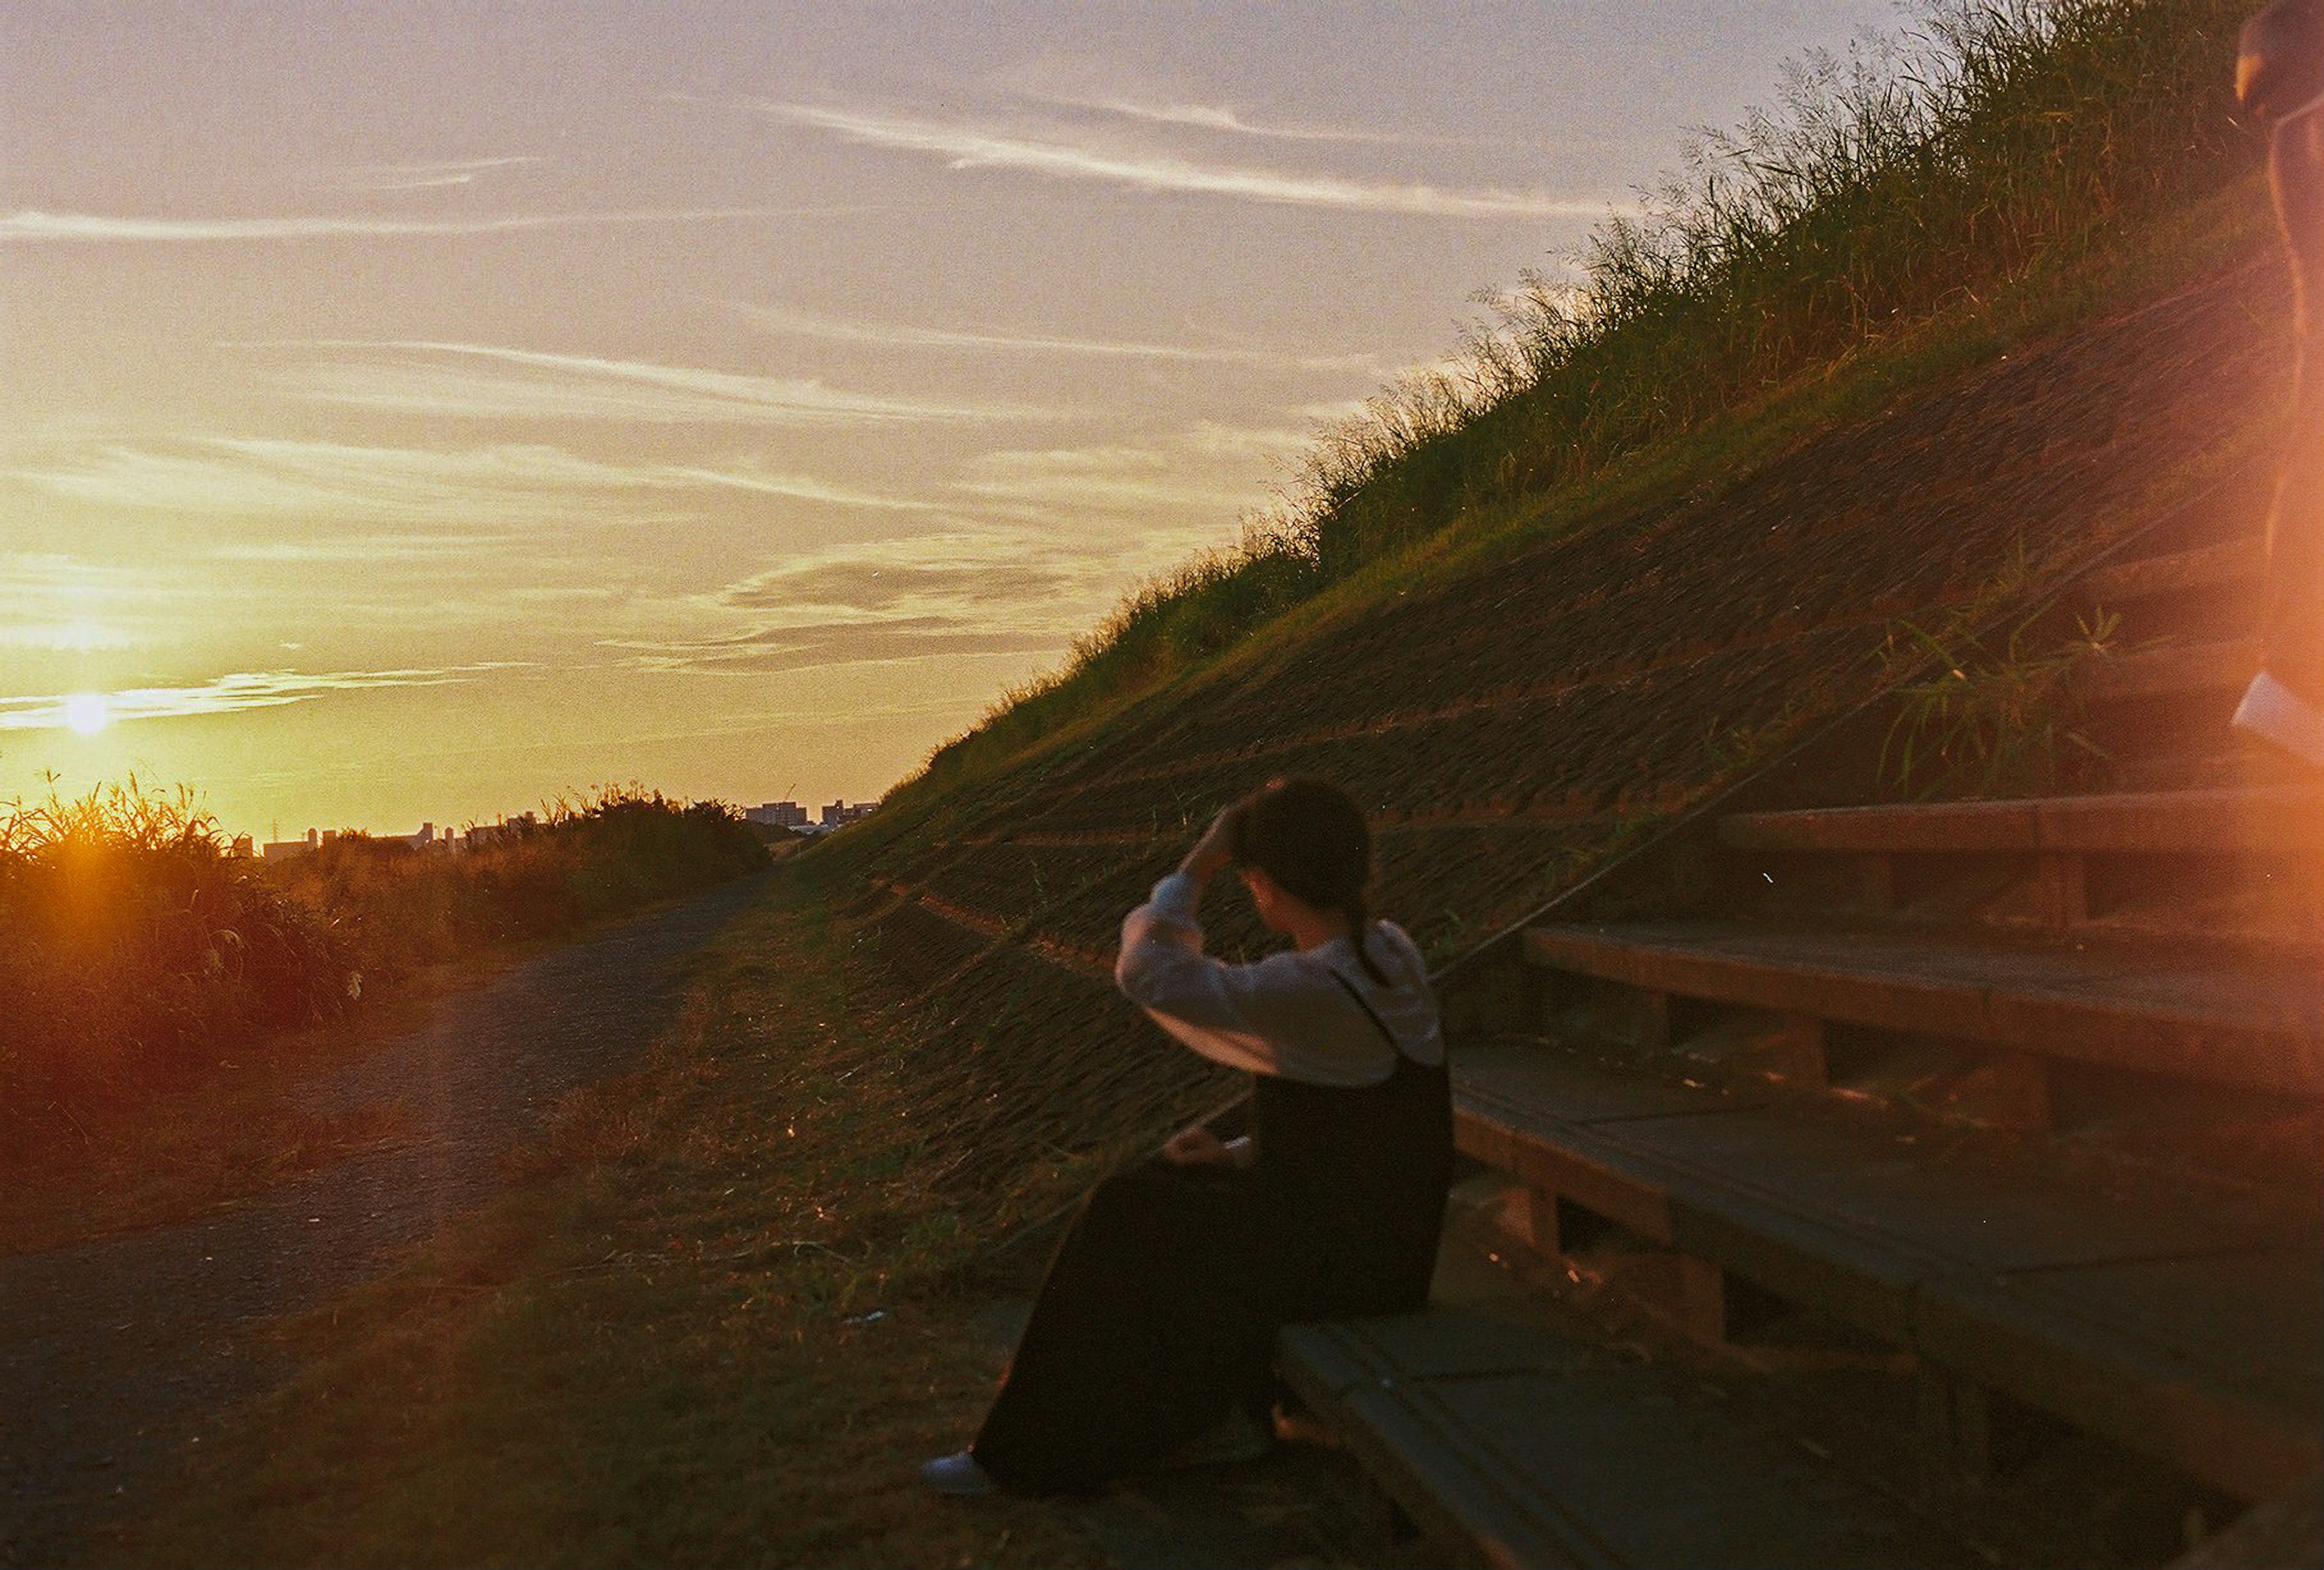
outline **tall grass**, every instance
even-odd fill
[[[217,824],[186,789],[157,792],[131,780],[76,799],[0,807],[0,1150],[36,1141],[59,1128],[152,1102],[257,1039],[331,1020],[420,966],[520,938],[551,935],[765,864],[766,850],[731,808],[716,803],[679,803],[632,787],[563,802],[521,821],[492,848],[455,856],[350,834],[298,862],[273,865],[230,856]]]
[[[2224,186],[2254,162],[2255,146],[2231,121],[2234,42],[2247,0],[1918,0],[1903,31],[1790,62],[1776,103],[1727,130],[1698,132],[1637,212],[1601,224],[1563,274],[1526,272],[1442,366],[1410,374],[1370,400],[1362,415],[1322,434],[1298,470],[1282,514],[1248,531],[1240,548],[1203,558],[1135,592],[1050,678],[1010,694],[977,731],[937,753],[928,771],[943,776],[1001,758],[1231,644],[1254,624],[1421,542],[1499,521],[1659,441],[1700,429],[1874,345],[2110,242],[2143,217]]]
[[[149,792],[134,780],[74,799],[0,811],[0,1143],[50,1122],[97,1113],[107,1104],[176,1080],[211,1058],[218,1044],[327,1019],[349,1002],[356,968],[347,946],[321,914],[226,855],[215,820],[196,808],[189,792]]]
[[[570,933],[589,922],[761,866],[768,861],[765,847],[731,808],[717,802],[685,803],[630,785],[564,799],[514,819],[487,848],[455,854],[416,849],[404,841],[345,833],[310,854],[268,869],[269,880],[315,910],[329,911],[371,985],[461,954],[515,940]]]

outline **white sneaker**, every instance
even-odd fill
[[[2233,717],[2232,725],[2291,753],[2311,765],[2324,769],[2324,716],[2264,670],[2252,681]]]
[[[964,1450],[927,1461],[918,1468],[920,1479],[931,1491],[940,1494],[964,1497],[984,1496],[1000,1492],[1000,1485],[974,1459],[968,1451]]]

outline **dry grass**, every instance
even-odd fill
[[[1563,266],[1478,297],[1489,310],[1444,364],[1383,388],[1358,418],[1318,435],[1278,515],[1248,525],[1240,546],[1199,559],[1136,591],[1049,678],[1027,685],[929,760],[928,778],[970,778],[1158,687],[1338,589],[1408,572],[1415,553],[1466,548],[1524,516],[1549,528],[1610,476],[1664,473],[1677,446],[1864,369],[1862,360],[1939,326],[1967,353],[1990,334],[1987,307],[2016,292],[2075,292],[2087,263],[2131,248],[2143,227],[2249,175],[2258,147],[2230,116],[2235,32],[2249,7],[2239,0],[1915,0],[1902,32],[1868,38],[1843,56],[1812,53],[1791,62],[1778,102],[1729,130],[1700,133],[1634,216],[1609,221]]]
[[[680,1025],[640,1073],[576,1096],[514,1173],[512,1191],[386,1281],[285,1328],[284,1342],[308,1366],[293,1385],[254,1408],[154,1515],[101,1552],[108,1562],[181,1565],[1085,1565],[1102,1563],[1065,1511],[1028,1501],[942,1501],[918,1489],[914,1464],[964,1442],[998,1374],[1001,1353],[974,1330],[978,1303],[952,1284],[977,1240],[932,1190],[918,1131],[925,1110],[892,1041],[858,1029],[860,1011],[811,920],[770,908],[730,934]]]
[[[189,790],[153,791],[134,780],[78,799],[0,808],[0,1166],[20,1178],[8,1187],[21,1200],[24,1175],[73,1170],[143,1216],[152,1206],[127,1197],[151,1183],[128,1153],[155,1140],[184,1159],[156,1158],[155,1174],[182,1173],[180,1204],[210,1187],[235,1192],[263,1161],[220,1150],[217,1183],[198,1176],[208,1160],[189,1143],[206,1119],[172,1128],[170,1110],[229,1075],[292,1064],[333,1038],[325,1027],[397,995],[420,972],[586,926],[767,864],[767,851],[726,807],[680,803],[632,787],[559,804],[487,851],[453,856],[351,836],[287,866],[235,859]],[[295,1131],[276,1119],[269,1126],[284,1149],[319,1151],[370,1137],[366,1131]],[[211,1129],[217,1140],[239,1139],[229,1120]],[[24,1206],[14,1202],[0,1224],[14,1229]]]

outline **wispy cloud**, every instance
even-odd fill
[[[1219,163],[1168,152],[1117,146],[1081,127],[1028,131],[935,120],[902,114],[761,101],[749,106],[767,118],[871,145],[944,158],[954,170],[1010,169],[1056,178],[1098,181],[1148,191],[1201,194],[1269,203],[1440,217],[1511,219],[1603,217],[1612,205],[1603,199],[1574,199],[1540,192],[1488,189],[1455,189]]]
[[[615,645],[635,650],[631,663],[639,670],[668,673],[761,675],[936,657],[1040,652],[1056,648],[1062,640],[1057,634],[929,616],[872,621],[837,621],[767,628],[718,639],[674,643]]]
[[[0,243],[169,243],[280,242],[438,236],[483,236],[594,226],[679,224],[816,215],[841,210],[831,208],[715,208],[626,210],[593,213],[508,215],[437,219],[356,216],[313,216],[188,218],[19,210],[0,215]]]
[[[484,177],[515,168],[539,164],[543,161],[536,156],[501,156],[454,161],[380,164],[361,167],[348,172],[342,182],[350,189],[375,192],[395,192],[467,186]]]
[[[473,524],[485,519],[515,523],[548,522],[567,514],[569,485],[549,482],[565,457],[549,448],[503,448],[464,453],[244,439],[202,439],[160,447],[114,446],[45,469],[19,469],[11,476],[78,501],[200,516],[272,519],[314,517],[343,524]]]
[[[1462,145],[1456,140],[1351,127],[1311,125],[1294,122],[1254,123],[1231,106],[1140,99],[1129,97],[1079,97],[1061,95],[1046,97],[1043,101],[1067,107],[1093,110],[1138,121],[1256,139],[1319,143],[1425,146]]]
[[[1120,445],[1074,448],[993,451],[972,459],[953,488],[982,502],[1028,509],[1038,515],[1086,512],[1141,513],[1161,508],[1198,510],[1230,516],[1262,499],[1247,489],[1225,486],[1188,473],[1189,465],[1181,457],[1153,448]]]
[[[507,547],[524,538],[519,535],[476,532],[395,533],[370,532],[302,540],[277,540],[216,544],[202,552],[211,560],[247,566],[290,566],[321,564],[356,564],[377,566],[399,563],[442,562],[475,552]]]
[[[1114,568],[1102,554],[1064,549],[1039,536],[991,531],[957,531],[840,546],[779,564],[730,585],[698,607],[718,617],[748,619],[742,630],[685,638],[612,642],[640,670],[718,674],[761,674],[944,656],[1042,652],[1062,648],[1086,621]]]
[[[360,356],[266,373],[265,379],[292,394],[320,402],[447,418],[515,420],[593,420],[816,426],[1047,420],[1056,411],[1001,402],[959,402],[862,392],[828,385],[818,379],[776,377],[622,359],[545,353],[474,343],[420,341],[320,341],[303,345],[251,345],[246,347],[308,349]]]
[[[1166,363],[1242,365],[1343,374],[1378,370],[1379,361],[1370,355],[1302,356],[1262,349],[959,330],[828,318],[787,309],[733,302],[732,308],[755,325],[772,333],[870,346],[1058,355]]]
[[[135,688],[101,693],[109,719],[115,722],[227,714],[299,704],[347,692],[383,688],[455,686],[496,671],[528,668],[521,662],[485,662],[444,668],[313,673],[287,670],[231,673],[190,686]],[[0,729],[24,730],[62,728],[69,725],[78,694],[0,697]]]
[[[609,519],[636,522],[640,493],[652,494],[665,509],[687,493],[735,492],[787,498],[822,506],[900,512],[927,511],[933,503],[866,491],[739,459],[725,464],[606,463],[548,445],[510,444],[448,450],[259,439],[206,438],[160,448],[109,447],[67,463],[11,471],[9,477],[85,502],[196,515],[312,519],[331,523],[473,529],[478,523],[517,525]],[[219,546],[212,554],[241,560],[392,559],[499,542],[509,536],[471,532],[457,534],[374,534],[318,540]]]
[[[841,547],[754,575],[726,587],[716,596],[720,605],[739,610],[779,613],[805,620],[837,614],[936,614],[953,617],[988,615],[999,605],[1037,610],[1053,605],[1058,597],[1088,591],[1089,563],[1019,542],[957,534]]]

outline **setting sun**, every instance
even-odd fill
[[[96,693],[80,693],[67,698],[64,704],[65,724],[75,733],[84,736],[96,734],[107,727],[112,718],[112,706],[106,695]]]

